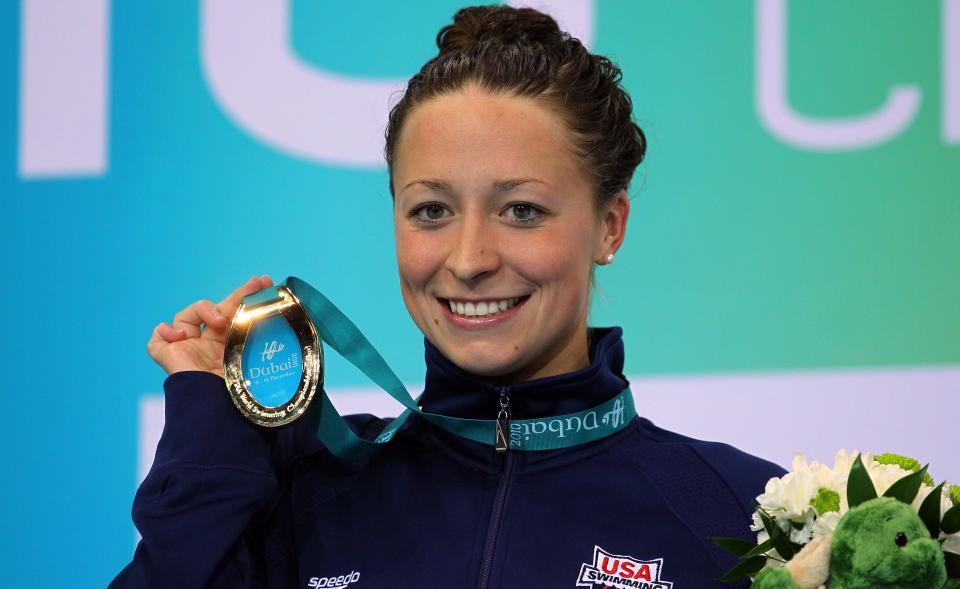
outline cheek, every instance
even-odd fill
[[[443,259],[435,245],[431,247],[431,242],[425,238],[424,234],[403,229],[395,231],[395,238],[399,276],[405,295],[414,294],[425,286],[436,273],[438,268],[442,266]]]
[[[536,239],[527,240],[511,249],[511,256],[517,268],[529,279],[539,284],[553,296],[561,296],[568,299],[586,298],[590,271],[592,265],[591,244],[581,227],[549,227],[539,234]]]

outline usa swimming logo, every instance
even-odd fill
[[[629,556],[614,555],[604,550],[598,546],[594,546],[593,563],[582,563],[576,586],[593,588],[598,587],[622,589],[672,589],[673,583],[659,579],[663,565],[663,558],[651,560],[638,560]]]

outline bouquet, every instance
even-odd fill
[[[917,460],[899,455],[839,451],[831,467],[796,454],[789,474],[771,479],[757,500],[751,529],[758,534],[756,544],[736,538],[712,538],[715,543],[739,556],[741,561],[720,579],[726,583],[756,576],[755,586],[783,588],[806,587],[912,587],[921,588],[960,587],[960,486],[936,482]]]

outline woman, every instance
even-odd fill
[[[220,369],[227,324],[244,296],[272,284],[267,276],[252,279],[221,302],[198,301],[177,314],[172,325],[159,324],[148,345],[149,354],[166,369],[166,424],[154,465],[135,498],[134,518],[143,536],[132,563],[115,579],[114,586],[335,587],[709,587],[734,562],[706,539],[708,535],[749,537],[752,500],[781,468],[722,444],[697,441],[666,431],[638,416],[607,436],[550,450],[493,450],[412,416],[383,450],[364,461],[342,462],[329,455],[304,420],[277,432],[246,423],[229,400]],[[392,111],[386,136],[400,284],[405,306],[425,336],[427,371],[421,405],[424,412],[467,418],[545,419],[589,410],[618,397],[626,386],[620,328],[587,328],[589,294],[595,265],[611,263],[623,240],[630,208],[626,188],[646,149],[616,66],[560,31],[552,18],[533,10],[501,6],[464,8],[438,36],[439,55],[422,68]],[[352,428],[366,439],[374,439],[387,423],[368,415],[349,416]]]

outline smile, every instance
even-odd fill
[[[521,299],[527,297],[514,297],[506,299],[479,301],[456,301],[452,299],[446,300],[451,312],[461,316],[472,317],[478,317],[491,316],[503,311],[506,311],[516,306]]]
[[[499,324],[513,316],[530,297],[528,294],[523,296],[498,299],[475,300],[437,298],[446,316],[454,325],[463,328],[469,328],[490,327]]]

